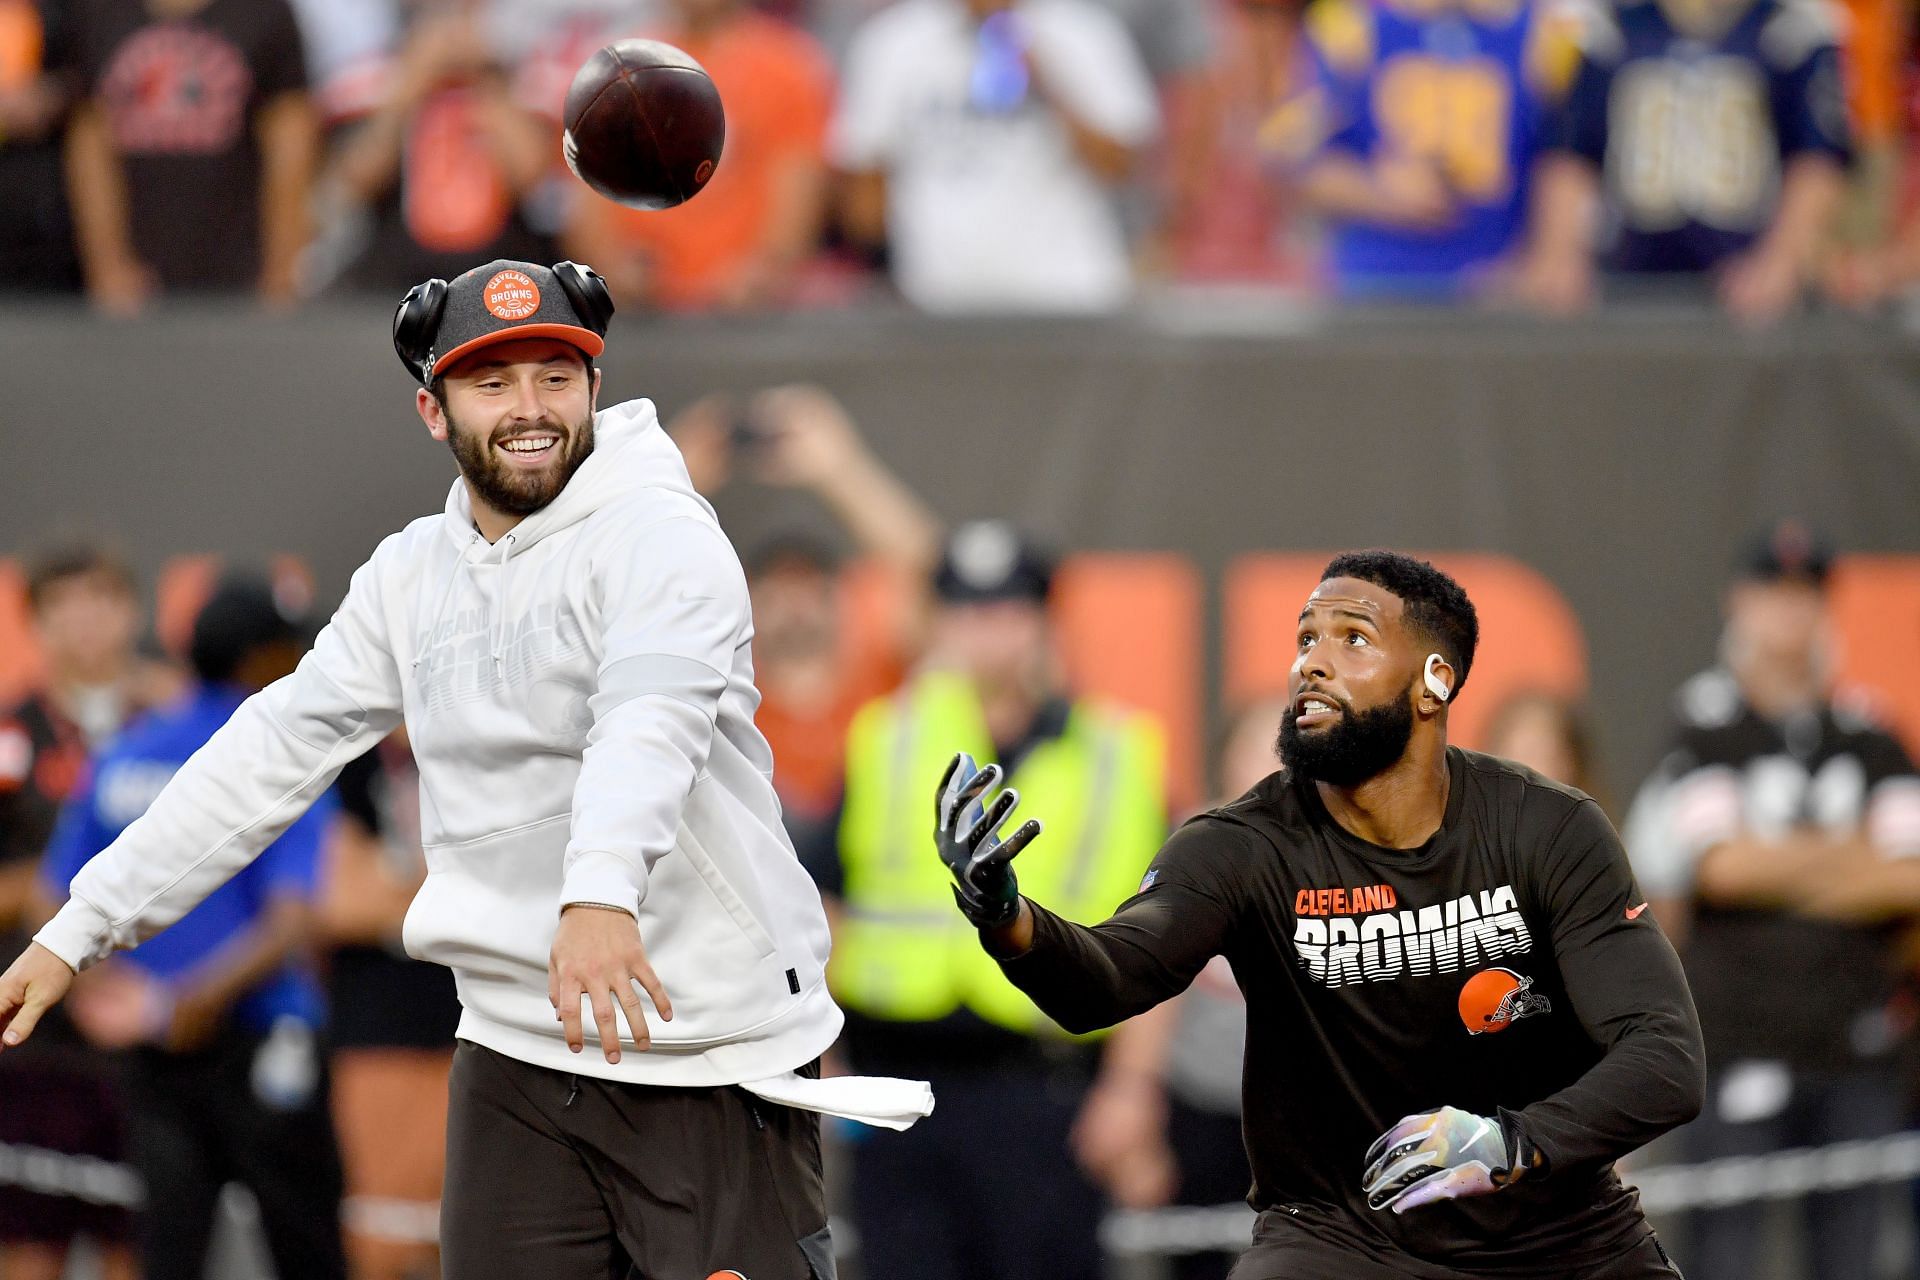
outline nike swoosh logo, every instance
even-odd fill
[[[1637,906],[1625,909],[1625,915],[1628,920],[1634,920],[1647,910],[1649,904],[1646,901]]]

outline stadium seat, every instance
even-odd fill
[[[1914,657],[1920,653],[1920,555],[1845,555],[1836,560],[1831,599],[1834,627],[1838,637],[1838,684],[1842,690],[1865,691],[1871,706],[1901,738],[1910,754],[1920,758],[1920,682],[1915,679]]]
[[[1458,580],[1475,603],[1482,628],[1468,695],[1452,711],[1450,740],[1470,748],[1480,747],[1490,716],[1509,698],[1522,692],[1541,691],[1575,699],[1585,698],[1588,676],[1586,643],[1579,623],[1560,592],[1542,575],[1508,556],[1482,553],[1435,553],[1430,560]],[[1283,689],[1294,655],[1294,637],[1300,610],[1331,553],[1258,553],[1241,557],[1228,566],[1224,601],[1224,686],[1229,703],[1238,705]]]

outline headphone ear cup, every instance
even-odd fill
[[[397,353],[410,374],[424,386],[430,384],[433,348],[448,291],[448,282],[439,278],[434,278],[412,288],[399,305],[393,321],[393,342]]]
[[[552,269],[555,276],[577,315],[595,334],[605,335],[616,308],[604,278],[590,267],[569,260],[554,265]]]

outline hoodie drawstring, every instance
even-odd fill
[[[503,540],[500,562],[500,575],[499,594],[495,609],[492,655],[496,677],[504,680],[504,651],[506,640],[506,619],[510,598],[510,559],[518,536],[510,532]]]

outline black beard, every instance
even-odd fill
[[[448,442],[461,472],[479,500],[500,513],[520,517],[528,516],[550,504],[595,448],[592,414],[572,428],[561,428],[565,438],[564,451],[557,463],[540,472],[518,472],[492,454],[492,439],[483,440],[463,431],[448,412]]]
[[[1358,713],[1342,708],[1338,722],[1309,734],[1302,734],[1291,706],[1282,718],[1276,749],[1289,774],[1343,788],[1355,787],[1379,775],[1402,758],[1410,740],[1414,720],[1412,708],[1404,698],[1399,698]]]

